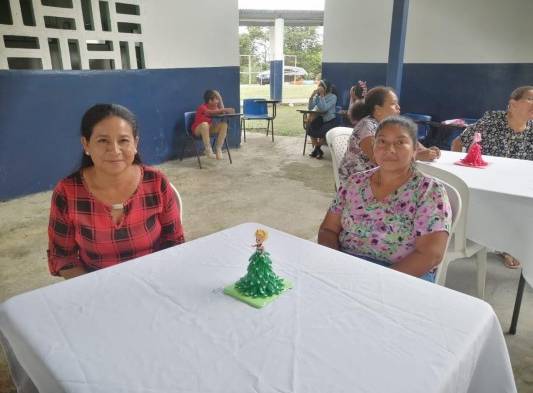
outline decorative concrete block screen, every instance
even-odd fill
[[[87,70],[137,69],[145,68],[143,46],[140,6],[137,0],[0,0],[0,69]]]

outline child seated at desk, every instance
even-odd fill
[[[233,108],[225,108],[220,93],[215,90],[206,90],[204,94],[204,104],[200,105],[196,110],[195,120],[191,127],[192,131],[195,136],[201,136],[205,150],[205,155],[210,158],[222,159],[222,146],[226,137],[228,124],[224,121],[214,122],[210,116],[236,112]],[[216,155],[213,153],[210,142],[210,134],[217,134],[217,138],[215,146],[215,151]]]

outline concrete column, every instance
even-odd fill
[[[405,39],[407,27],[407,21],[409,4],[409,0],[394,0],[389,49],[389,53],[387,71],[386,85],[394,88],[399,98],[400,97],[401,91],[402,78],[404,55]]]
[[[71,65],[71,61],[68,43],[68,38],[61,37],[60,39],[59,37],[59,45],[63,70],[70,70],[72,69]]]
[[[270,99],[282,100],[283,74],[283,67],[284,57],[283,53],[284,39],[284,20],[281,18],[276,18],[271,41],[270,80]]]

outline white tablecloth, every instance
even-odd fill
[[[223,294],[222,288],[245,274],[257,224],[245,224],[127,263],[17,296],[0,305],[0,329],[20,364],[27,372],[41,392],[188,392],[301,392],[309,393],[364,392],[386,393],[470,392],[516,392],[510,361],[500,326],[492,308],[481,300],[358,259],[269,228],[270,237],[265,244],[273,259],[275,272],[294,283],[294,288],[263,309],[255,309]]]
[[[481,244],[494,249],[508,252],[520,260],[523,267],[523,274],[528,283],[533,287],[533,161],[521,160],[498,157],[484,156],[489,165],[483,169],[471,168],[453,164],[465,156],[465,153],[443,151],[440,159],[433,163],[418,163],[422,170],[426,164],[440,168],[456,175],[465,181],[471,192],[468,210],[467,237]]]

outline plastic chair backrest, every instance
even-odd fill
[[[253,98],[249,99],[243,99],[243,114],[246,115],[259,115],[259,116],[263,115],[268,116],[268,112],[267,103],[259,98]]]
[[[183,207],[182,200],[178,191],[175,186],[171,183],[169,181],[169,184],[173,191],[177,202],[180,214],[180,222],[182,222],[183,212]]]
[[[189,135],[193,135],[192,130],[191,128],[193,123],[194,123],[195,117],[196,112],[194,111],[190,112],[186,112],[184,113],[185,127],[186,133]]]
[[[468,118],[462,118],[462,119],[466,125],[471,125],[477,122],[480,119]]]
[[[432,117],[428,115],[412,113],[405,113],[402,115],[411,119],[416,122],[428,122],[432,120]],[[420,139],[424,138],[428,135],[429,129],[429,125],[427,124],[423,124],[417,123],[418,131],[418,136],[417,134],[418,139]]]
[[[335,180],[336,189],[339,189],[340,183],[338,172],[338,168],[342,159],[344,156],[348,146],[348,142],[351,135],[353,131],[353,129],[349,127],[335,127],[327,132],[326,137],[327,143],[330,149],[332,160],[332,164],[333,172]]]
[[[342,107],[347,109],[349,107],[350,101],[350,91],[351,87],[349,88],[344,90],[341,98],[341,102],[340,103]]]
[[[435,283],[441,285],[445,285],[445,277],[447,269],[447,264],[444,263],[453,235],[454,241],[457,235],[456,230],[457,230],[457,226],[462,217],[463,206],[460,193],[456,188],[445,182],[441,181],[444,186],[446,190],[451,207],[452,213],[452,223],[446,246],[446,250],[444,254],[441,262],[438,266],[436,275],[435,279]]]
[[[344,115],[339,113],[344,110],[342,106],[336,106],[336,112],[335,117],[336,115],[336,121],[339,126],[341,126],[343,123]]]
[[[440,180],[447,185],[453,187],[459,195],[461,206],[458,217],[454,214],[453,220],[455,227],[453,233],[454,238],[453,247],[454,251],[462,252],[466,252],[466,238],[467,216],[469,201],[469,188],[463,180],[457,176],[442,169],[435,167],[430,164],[423,164],[419,163],[417,164],[421,171]],[[452,200],[449,194],[450,204],[452,204]]]

